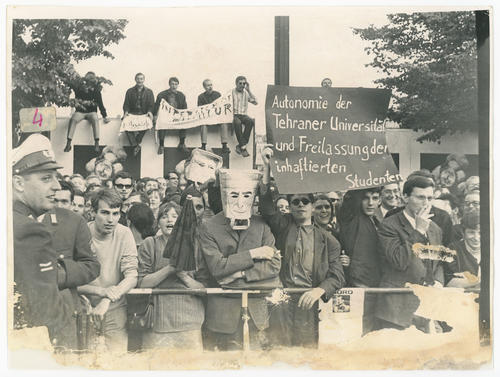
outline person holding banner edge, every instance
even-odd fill
[[[274,209],[271,192],[268,188],[270,171],[270,158],[274,154],[270,144],[264,146],[261,153],[264,165],[259,206],[259,210],[276,238],[276,247],[281,251],[282,265],[280,276],[283,285],[287,288],[311,288],[306,293],[293,295],[289,301],[275,308],[270,319],[270,329],[269,334],[273,345],[288,346],[317,347],[319,335],[318,324],[318,299],[322,299],[326,302],[333,296],[336,291],[345,285],[344,274],[340,259],[340,244],[334,237],[312,221],[313,203],[313,194],[288,194],[291,214],[282,214]]]
[[[213,82],[209,79],[205,79],[203,82],[203,86],[205,91],[198,96],[198,101],[196,105],[201,106],[209,104],[213,102],[222,96],[218,91],[213,90]],[[228,132],[228,125],[225,123],[221,123],[220,126],[221,137],[222,151],[224,153],[230,153],[228,146],[227,148]],[[202,125],[200,130],[201,132],[201,149],[206,150],[207,138],[208,134],[207,125]]]
[[[154,95],[151,89],[144,86],[145,76],[143,73],[137,73],[135,77],[136,86],[128,89],[126,93],[123,108],[124,114],[122,119],[125,119],[129,114],[147,116],[153,121],[154,99]],[[134,146],[134,157],[140,152],[141,147],[140,145],[147,130],[142,130],[140,131],[125,131],[128,139],[131,145]]]
[[[233,106],[233,112],[234,116],[233,120],[233,124],[238,143],[236,147],[236,153],[248,158],[249,154],[245,146],[248,144],[251,132],[255,124],[255,121],[247,115],[248,103],[252,103],[253,105],[257,105],[257,100],[250,90],[250,86],[245,76],[239,76],[235,79],[236,87],[232,90]],[[241,128],[244,124],[244,130]]]
[[[179,84],[179,80],[175,77],[171,77],[169,80],[169,89],[166,90],[159,93],[156,100],[153,113],[154,117],[153,122],[155,125],[158,118],[158,113],[160,106],[162,98],[170,105],[176,109],[187,109],[186,97],[183,93],[177,90]],[[178,149],[188,154],[188,150],[185,144],[186,130],[180,128],[179,133],[179,140]],[[164,147],[164,138],[166,134],[166,130],[159,130],[158,133],[159,141],[158,154],[162,154]]]

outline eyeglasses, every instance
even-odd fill
[[[244,85],[242,86],[246,85],[246,82],[238,82],[238,85]]]
[[[420,201],[425,201],[425,200],[429,201],[429,202],[433,200],[434,198],[433,196],[417,195],[410,195]]]
[[[315,210],[321,211],[322,210],[329,210],[332,208],[329,205],[325,204],[323,205],[319,205],[315,206]]]
[[[471,206],[475,207],[479,207],[480,206],[480,202],[475,201],[471,202],[470,201],[466,201],[465,203],[464,201],[464,205],[467,207]]]
[[[129,189],[133,186],[130,184],[115,184],[115,187],[119,189]]]
[[[301,203],[304,205],[307,205],[311,203],[311,201],[307,198],[297,198],[291,201],[291,203],[292,205],[297,206]]]

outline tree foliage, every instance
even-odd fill
[[[70,82],[74,82],[79,77],[74,68],[74,64],[86,59],[96,56],[103,56],[109,58],[114,58],[107,47],[118,42],[125,37],[123,33],[127,20],[57,19],[15,19],[13,23],[12,56],[12,100],[13,126],[17,123],[19,109],[26,107],[43,106],[47,105],[66,106],[70,104]],[[112,83],[103,77],[99,77],[99,83]]]
[[[370,42],[370,46],[365,49],[368,54],[373,57],[373,61],[368,64],[383,73],[384,77],[374,81],[382,87],[393,89],[393,102],[388,116],[404,128],[425,131],[420,140],[439,141],[444,134],[477,129],[477,61],[475,19],[474,12],[434,12],[428,13],[394,14],[388,16],[389,24],[379,27],[370,26],[364,29],[354,29],[354,33],[359,35],[362,39]]]

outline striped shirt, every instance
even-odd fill
[[[255,98],[249,94],[249,92],[245,89],[241,92],[240,92],[235,89],[232,90],[233,104],[233,114],[247,115],[248,103],[248,102],[253,101],[255,101]]]

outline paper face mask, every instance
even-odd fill
[[[195,149],[192,153],[191,159],[189,163],[185,168],[185,175],[187,179],[196,182],[203,184],[212,178],[215,179],[215,174],[216,170],[222,166],[222,158],[219,156],[210,152],[205,151],[201,149]]]
[[[226,217],[230,219],[232,229],[237,230],[247,229],[250,225],[250,220],[252,213],[252,207],[256,191],[260,176],[260,172],[256,170],[236,170],[222,169],[218,172],[221,184],[221,191],[224,213]]]

